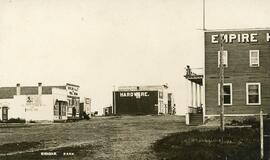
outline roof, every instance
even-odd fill
[[[14,97],[15,94],[16,96],[16,87],[0,87],[0,99],[10,99]],[[21,95],[37,95],[38,93],[38,86],[24,86],[20,87],[21,89]],[[66,89],[66,86],[42,86],[42,94],[52,94],[52,88],[55,88]]]
[[[262,31],[266,30],[264,31],[269,30],[270,30],[270,28],[269,27],[265,27],[263,28],[239,28],[225,29],[206,29],[203,31],[208,32],[219,32],[234,31],[257,31],[262,30]]]
[[[16,87],[1,87],[0,90],[0,99],[6,99],[13,98],[13,97],[16,93]]]
[[[155,90],[162,90],[163,88],[166,89],[168,88],[167,84],[165,85],[153,85],[137,86],[120,86],[118,87],[118,91],[140,91]]]

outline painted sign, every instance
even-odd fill
[[[149,93],[147,92],[120,92],[120,97],[134,97],[138,98],[143,97],[148,97],[149,95]]]
[[[85,98],[85,104],[90,104],[91,102],[90,98]]]
[[[36,105],[37,107],[38,103],[38,96],[33,95],[29,96],[31,95],[27,96],[26,97],[26,105],[29,105],[27,106],[32,105]]]
[[[68,95],[69,96],[79,97],[79,92],[78,94],[79,88],[78,86],[71,85],[67,85],[66,87]]]
[[[270,32],[264,33],[266,35],[255,33],[257,32],[248,33],[244,33],[245,32],[241,33],[230,33],[212,34],[211,37],[211,43],[214,44],[215,44],[219,43],[220,37],[221,36],[223,37],[224,41],[224,43],[257,43],[258,41],[259,36],[265,36],[265,38],[263,38],[266,42],[270,42]]]
[[[27,96],[26,97],[26,101],[25,99],[26,104],[25,111],[36,111],[38,110],[39,102],[39,97],[36,95],[29,95]]]

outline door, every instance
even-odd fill
[[[62,105],[61,101],[58,101],[59,105],[59,113],[58,116],[59,114],[59,119],[62,119]]]
[[[8,107],[2,107],[2,119],[4,122],[8,120]]]

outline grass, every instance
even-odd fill
[[[224,160],[222,159],[236,160],[240,159],[251,160],[258,159],[260,152],[259,134],[259,130],[255,128],[229,128],[231,129],[226,129],[224,133],[219,130],[220,129],[214,130],[202,131],[196,130],[185,132],[172,134],[162,139],[157,141],[153,146],[153,148],[161,159],[166,159],[171,160],[175,159],[188,160],[192,159],[209,160]]]
[[[15,118],[10,118],[12,119],[8,119],[6,122],[0,121],[0,123],[25,123],[26,122],[25,119]]]
[[[18,143],[11,143],[0,145],[0,153],[4,153],[3,154],[11,152],[20,151],[29,150],[27,149],[35,148],[41,145],[41,143],[39,142],[22,142]]]

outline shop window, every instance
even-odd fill
[[[163,98],[163,92],[159,92],[159,98]]]
[[[62,116],[66,116],[66,104],[64,103],[62,103]]]
[[[228,67],[228,53],[225,49],[223,52],[223,65],[226,67]],[[220,51],[218,51],[218,68],[220,65]]]
[[[246,86],[246,101],[247,105],[260,105],[261,103],[261,88],[260,83],[247,83]]]
[[[224,83],[223,88],[223,101],[224,105],[232,105],[232,84],[230,83]],[[218,105],[220,105],[220,84],[218,84]]]
[[[54,115],[59,115],[59,103],[57,101],[54,106]]]
[[[259,50],[250,50],[249,53],[249,66],[252,67],[259,67]]]
[[[8,107],[7,106],[3,106],[2,109],[2,119],[3,121],[7,121],[8,119]]]

